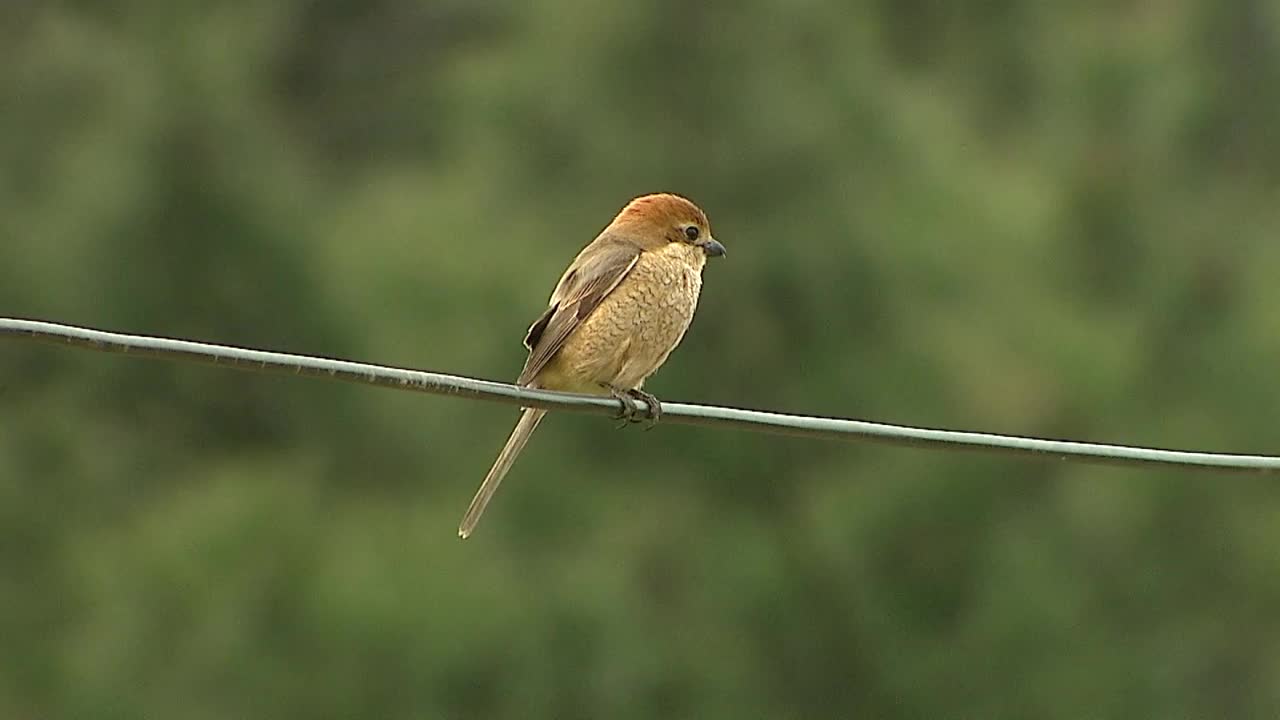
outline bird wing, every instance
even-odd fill
[[[524,342],[530,354],[517,381],[518,385],[527,385],[542,370],[561,347],[572,332],[581,324],[609,293],[613,291],[634,267],[642,250],[633,243],[609,239],[606,235],[583,250],[563,276],[552,295],[549,307],[530,327]]]

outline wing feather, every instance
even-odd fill
[[[519,385],[528,385],[560,349],[570,335],[626,276],[636,264],[641,251],[639,247],[629,242],[615,240],[602,236],[582,251],[561,279],[552,295],[549,307],[531,326],[524,342],[531,352],[517,381]]]

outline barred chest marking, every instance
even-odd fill
[[[641,256],[629,274],[578,329],[561,350],[561,358],[570,366],[572,374],[585,381],[613,384],[622,387],[637,387],[664,362],[683,337],[691,322],[698,300],[702,283],[701,272],[706,258],[700,249],[680,243]]]

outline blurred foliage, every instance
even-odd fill
[[[568,260],[630,196],[661,189],[686,193],[706,208],[731,257],[709,266],[703,304],[690,336],[649,387],[665,398],[927,425],[1194,449],[1276,453],[1280,386],[1280,10],[1260,0],[1050,4],[1007,0],[970,6],[913,0],[677,3],[463,2],[5,2],[0,10],[0,314],[511,379],[524,359],[518,342]],[[1280,709],[1280,491],[1274,479],[1127,470],[793,440],[670,426],[651,433],[615,432],[598,419],[560,415],[545,424],[472,541],[456,541],[455,523],[515,418],[511,408],[7,343],[0,357],[0,718],[214,718],[1269,717]]]

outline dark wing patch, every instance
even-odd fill
[[[527,385],[547,364],[559,350],[572,332],[622,280],[636,263],[641,250],[631,243],[609,242],[585,249],[575,261],[575,265],[563,277],[553,296],[553,304],[530,328],[526,341],[530,354],[517,381],[518,385]]]
[[[523,343],[526,348],[531,351],[536,347],[555,312],[559,306],[558,302],[553,304],[529,327]]]

